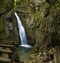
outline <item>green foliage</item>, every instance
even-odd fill
[[[60,0],[56,0],[58,1],[53,5],[51,5],[51,13],[54,14],[54,12],[59,12],[60,10]]]
[[[4,13],[10,11],[12,8],[13,10],[13,0],[0,0],[0,13]]]
[[[5,2],[5,7],[8,12],[10,10],[13,9],[13,0],[8,0],[8,3],[7,0],[5,0],[6,4]]]
[[[28,5],[28,1],[26,0],[22,1],[24,0],[19,1],[22,3],[20,3],[20,7],[22,7],[22,8],[27,6]]]
[[[35,26],[35,28],[39,28],[41,23],[43,19],[40,15],[39,13],[38,15],[36,15],[34,20]]]
[[[16,0],[14,0],[14,11],[16,8]]]
[[[35,44],[33,48],[31,53],[38,53],[39,52],[38,48],[39,47]]]

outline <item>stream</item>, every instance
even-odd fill
[[[19,47],[16,49],[18,56],[19,54],[19,60],[20,60],[24,61],[28,59],[31,52],[32,48],[29,48]]]

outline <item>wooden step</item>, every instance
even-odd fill
[[[12,45],[15,43],[11,43],[7,42],[9,43],[4,42],[2,43],[0,43],[1,44]]]
[[[1,42],[0,43],[14,43],[14,41],[3,41]]]
[[[0,47],[8,47],[11,48],[15,46],[13,45],[12,45],[0,44]]]
[[[6,43],[8,44],[4,43],[0,43],[0,44],[11,45],[15,45],[12,43]]]
[[[2,53],[2,55],[0,57],[0,61],[7,62],[11,62],[11,59],[10,59],[8,54],[6,53]]]
[[[4,42],[0,42],[0,44],[14,44],[14,41],[2,41]]]
[[[3,62],[11,62],[11,59],[7,58],[9,59],[2,57],[0,57],[0,61]]]
[[[8,48],[4,49],[0,48],[0,52],[12,53],[12,51]]]

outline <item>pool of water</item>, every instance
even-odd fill
[[[19,54],[19,59],[23,61],[28,59],[31,52],[32,48],[30,48],[18,47],[17,50],[16,49],[18,56]]]

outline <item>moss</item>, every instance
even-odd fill
[[[35,26],[38,26],[40,23],[40,19],[41,21],[40,15],[36,15],[35,18]]]
[[[56,0],[58,1],[53,5],[52,3],[50,11],[51,14],[55,14],[55,13],[60,11],[60,0]]]
[[[13,9],[13,0],[1,0],[0,3],[0,14],[7,12],[12,9]]]
[[[21,7],[26,7],[28,4],[28,0],[23,0],[25,1],[21,0],[20,3],[21,1],[20,6]]]
[[[35,35],[36,37],[35,38],[36,39],[36,44],[35,44],[36,46],[35,45],[33,49],[35,52],[39,52],[37,51],[38,50],[37,47],[39,48],[39,51],[40,49],[42,50],[43,47],[43,50],[45,49],[46,50],[49,44],[51,48],[53,46],[59,45],[60,46],[59,44],[60,44],[60,0],[57,0],[55,3],[50,5],[49,12],[51,13],[45,17],[45,16],[43,17],[41,16],[41,13],[40,14],[35,15],[35,20],[34,19],[35,29],[36,31],[35,31]],[[38,47],[39,46],[39,47]],[[42,46],[42,47],[41,47]]]
[[[37,48],[39,48],[36,43],[33,48],[31,53],[39,53],[39,49]]]
[[[0,18],[0,32],[4,31],[4,25],[3,20],[4,19]]]
[[[0,39],[2,39],[6,38],[6,36],[5,27],[3,18],[0,18]]]

